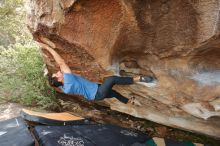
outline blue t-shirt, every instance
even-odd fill
[[[75,75],[70,73],[64,73],[64,85],[60,88],[62,89],[64,93],[69,94],[76,94],[84,96],[87,100],[94,100],[95,98],[96,93],[98,88],[98,84],[87,80],[80,76]]]

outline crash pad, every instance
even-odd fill
[[[34,140],[31,135],[28,129],[24,120],[20,117],[18,117],[4,121],[1,121],[0,124],[0,146],[34,146],[35,144]]]
[[[85,121],[85,119],[81,117],[73,115],[74,114],[64,113],[66,112],[60,113],[47,113],[37,112],[25,109],[22,109],[21,114],[20,112],[21,117],[28,121],[33,122],[40,123],[38,124],[53,125],[64,125],[75,124],[84,123]]]
[[[39,142],[41,146],[130,146],[135,143],[143,143],[147,140],[151,138],[145,134],[129,129],[124,128],[112,125],[102,124],[88,124],[86,125],[78,125],[56,126],[36,126],[34,129],[34,134]]]

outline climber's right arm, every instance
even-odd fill
[[[45,49],[49,52],[50,52],[50,53],[53,57],[58,65],[59,65],[60,69],[63,73],[71,73],[71,69],[69,67],[65,62],[63,58],[53,49],[49,46],[45,44],[41,43],[39,43],[41,47]]]

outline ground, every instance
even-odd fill
[[[72,102],[67,102],[63,100],[60,100],[60,104],[64,107],[60,110],[65,111],[74,112],[74,114],[83,115],[86,117],[101,123],[107,123],[116,124],[124,127],[128,127],[139,130],[143,132],[148,134],[153,137],[164,137],[179,140],[191,141],[196,142],[209,144],[211,146],[219,146],[220,140],[215,139],[213,138],[184,131],[165,126],[148,121],[140,119],[135,118],[127,115],[118,113],[119,112],[114,112],[105,107],[106,108],[98,106],[92,108],[88,105],[87,107],[83,107],[76,103]],[[2,111],[0,114],[0,121],[6,120],[15,117],[19,116],[19,114],[22,108],[29,108],[31,107],[26,107],[18,104],[16,103],[3,103],[5,104],[0,104],[0,111]],[[105,110],[106,115],[103,115],[101,111],[102,111]],[[103,120],[100,120],[100,117],[103,117]]]

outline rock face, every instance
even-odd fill
[[[27,7],[28,26],[34,37],[37,41],[40,35],[48,38],[56,44],[57,50],[71,68],[73,72],[81,75],[90,80],[97,82],[101,82],[103,77],[111,75],[133,76],[143,74],[157,77],[157,82],[153,84],[136,84],[129,86],[115,86],[115,89],[128,98],[135,97],[135,101],[125,105],[113,99],[106,100],[112,109],[138,117],[150,120],[170,126],[206,134],[220,138],[220,31],[220,9],[220,0],[139,0],[95,0],[91,1],[85,0],[40,0],[34,1],[28,0]],[[44,52],[44,59],[48,66],[50,73],[57,69],[50,55]]]

